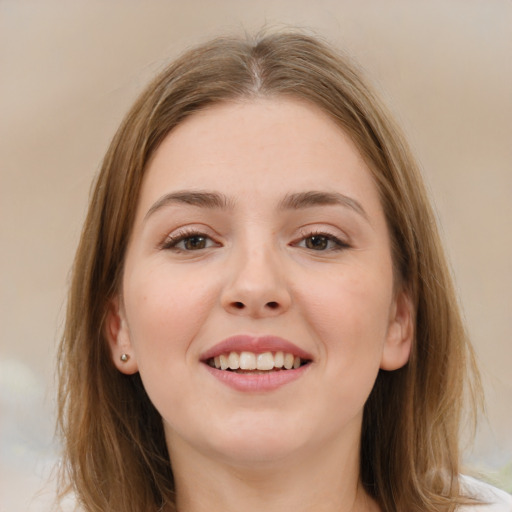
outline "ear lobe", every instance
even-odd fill
[[[392,371],[401,368],[408,362],[412,346],[414,331],[414,318],[413,305],[408,293],[402,289],[396,296],[391,311],[387,335],[383,351],[380,368],[384,370]]]
[[[130,335],[125,316],[119,297],[116,297],[110,301],[107,312],[104,327],[105,336],[109,344],[112,360],[117,369],[121,372],[128,375],[134,374],[138,371],[138,367],[130,339]]]

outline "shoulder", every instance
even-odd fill
[[[460,507],[459,512],[512,512],[512,496],[509,494],[488,484],[468,476],[462,475],[460,480],[465,494],[469,497],[473,497],[483,502],[485,504],[474,506],[470,506]]]

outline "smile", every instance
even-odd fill
[[[265,392],[275,390],[298,379],[307,372],[313,362],[313,356],[293,343],[275,336],[268,336],[235,335],[220,342],[201,355],[200,360],[211,375],[224,384],[239,391],[248,392]]]
[[[207,360],[208,365],[217,369],[229,371],[234,371],[238,373],[251,372],[251,373],[298,369],[303,365],[308,363],[309,361],[289,352],[278,351],[274,353],[270,352],[257,353],[246,351],[238,352],[233,351],[213,357]]]

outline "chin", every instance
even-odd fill
[[[217,457],[229,464],[234,466],[251,468],[255,469],[268,466],[286,460],[299,454],[304,448],[303,443],[293,441],[285,438],[276,439],[272,436],[258,436],[258,438],[249,440],[237,438],[229,441],[228,446],[223,446],[221,450],[217,449]]]
[[[302,452],[308,445],[304,430],[299,422],[289,422],[274,418],[269,419],[267,415],[261,415],[260,417],[243,420],[240,418],[227,424],[224,422],[215,430],[211,424],[208,433],[208,437],[205,443],[205,448],[218,459],[235,466],[243,466],[247,465],[255,468],[284,460]]]
[[[283,419],[283,413],[247,411],[232,414],[228,422],[225,418],[211,418],[208,422],[197,424],[195,429],[179,429],[166,432],[167,440],[172,454],[172,444],[176,446],[184,441],[188,448],[212,460],[222,461],[226,464],[236,467],[249,467],[253,468],[264,467],[277,463],[302,452],[308,443],[305,434],[307,429],[303,427],[304,422]]]

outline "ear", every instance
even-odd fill
[[[109,302],[104,328],[106,337],[110,347],[111,356],[114,364],[120,372],[129,375],[136,373],[138,370],[138,366],[131,342],[129,330],[120,298],[117,296]]]
[[[396,295],[391,308],[388,329],[383,351],[380,368],[384,370],[392,371],[401,368],[408,362],[412,346],[414,331],[414,327],[413,322],[414,318],[413,305],[408,292],[404,290],[400,290]]]

